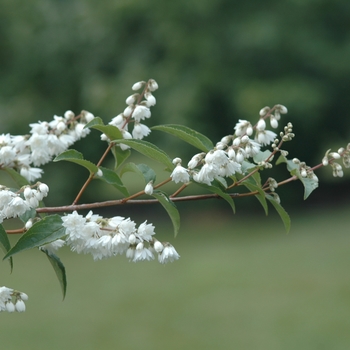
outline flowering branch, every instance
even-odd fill
[[[304,187],[304,198],[308,197],[318,186],[318,179],[314,172],[324,166],[331,166],[335,177],[343,177],[343,168],[338,161],[342,160],[344,168],[350,167],[350,144],[336,152],[327,151],[319,164],[312,168],[296,158],[288,159],[288,152],[282,149],[285,142],[293,141],[294,136],[292,123],[288,123],[279,134],[267,129],[267,121],[274,130],[278,127],[281,116],[287,113],[287,108],[279,104],[261,109],[256,123],[240,119],[233,129],[233,133],[225,136],[214,145],[210,139],[196,131],[185,126],[172,124],[153,126],[152,130],[164,132],[196,147],[200,151],[183,167],[181,158],[175,155],[171,157],[156,145],[143,140],[152,131],[143,123],[151,117],[151,108],[157,103],[154,94],[159,85],[151,79],[138,82],[132,86],[133,94],[126,99],[127,107],[107,124],[89,112],[83,111],[77,116],[71,111],[67,111],[63,117],[55,116],[51,122],[41,122],[30,124],[30,134],[22,136],[0,135],[0,170],[6,171],[18,185],[17,190],[0,184],[0,223],[11,218],[19,218],[22,223],[20,228],[6,231],[0,224],[0,244],[12,268],[13,256],[27,249],[37,248],[46,255],[53,266],[65,297],[67,285],[65,268],[56,254],[57,250],[64,245],[68,245],[74,253],[90,253],[96,261],[120,254],[134,262],[151,260],[157,258],[160,263],[174,262],[181,257],[169,242],[161,242],[156,239],[155,227],[146,221],[138,225],[128,217],[115,216],[111,218],[105,218],[91,211],[103,207],[130,204],[161,204],[171,219],[176,237],[180,224],[180,217],[175,202],[214,199],[224,199],[235,212],[235,199],[255,195],[267,214],[269,202],[277,211],[288,231],[290,227],[290,218],[281,205],[276,189],[293,181],[300,180]],[[86,168],[90,174],[71,205],[45,208],[42,201],[50,193],[48,185],[38,181],[44,171],[38,167],[50,162],[69,161]],[[101,133],[101,141],[109,144],[97,164],[85,159],[82,153],[70,148],[78,139],[88,136],[92,128]],[[78,204],[91,181],[99,179],[120,192],[120,199]],[[0,287],[0,311],[24,311],[25,294],[6,287]],[[155,171],[146,164],[137,164],[127,161],[131,153],[135,151],[164,165],[170,177],[157,184]],[[278,182],[270,176],[263,183],[260,175],[281,163],[286,163],[290,176]],[[136,173],[144,183],[144,189],[131,194],[122,178],[129,172]],[[197,185],[206,193],[180,196],[184,190]],[[114,166],[110,168],[102,167],[103,162],[110,152],[114,158]],[[8,239],[9,234],[22,234],[12,248]],[[163,188],[170,182],[180,186],[170,194]],[[239,193],[230,191],[242,186],[247,190]],[[77,212],[91,210],[84,216]],[[152,198],[138,198],[145,195]]]

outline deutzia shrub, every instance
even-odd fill
[[[152,79],[145,81],[139,81],[132,86],[133,93],[126,98],[126,106],[122,112],[106,122],[86,110],[76,115],[71,111],[66,111],[63,116],[54,116],[51,121],[40,121],[29,125],[29,133],[25,135],[0,134],[0,169],[7,173],[17,185],[17,189],[0,184],[0,224],[9,219],[18,218],[18,229],[8,230],[0,225],[0,244],[12,271],[14,255],[28,249],[37,249],[46,254],[56,273],[65,296],[67,285],[65,268],[56,254],[62,246],[68,246],[73,253],[90,254],[95,261],[121,255],[133,262],[156,260],[163,264],[176,261],[180,256],[171,242],[157,240],[155,226],[147,221],[138,224],[129,217],[114,216],[109,218],[98,215],[98,209],[107,206],[117,207],[126,203],[160,204],[170,217],[176,237],[180,224],[180,215],[176,207],[176,201],[196,200],[221,197],[235,211],[235,199],[247,196],[256,196],[267,214],[269,202],[276,209],[288,231],[290,227],[290,218],[283,208],[277,191],[279,187],[297,179],[304,185],[304,198],[308,197],[318,186],[318,178],[314,171],[324,166],[330,166],[335,177],[343,177],[343,168],[350,168],[350,144],[335,151],[328,150],[318,165],[310,166],[298,158],[289,159],[287,151],[283,150],[284,143],[292,141],[294,137],[292,122],[283,122],[281,116],[287,114],[287,108],[279,104],[261,109],[252,121],[240,120],[232,127],[232,131],[214,143],[206,136],[183,125],[170,124],[148,127],[152,109],[156,104],[154,93],[158,88],[157,82]],[[87,169],[89,174],[83,186],[79,189],[71,204],[55,207],[46,207],[42,200],[49,194],[49,186],[38,181],[44,171],[41,167],[50,161],[57,162],[72,162]],[[197,148],[197,152],[189,159],[183,161],[177,153],[169,155],[156,145],[144,140],[153,131],[167,133]],[[106,150],[96,164],[84,158],[84,154],[70,147],[77,141],[89,135],[91,129],[101,133],[101,142],[106,143]],[[96,178],[118,190],[120,197],[115,200],[93,203],[80,203],[82,194]],[[24,301],[28,299],[27,294],[2,286],[0,290],[0,311],[25,311]],[[170,175],[165,181],[157,182],[156,172],[146,164],[127,162],[131,152],[137,152],[150,159],[160,162]],[[123,181],[128,172],[135,172],[144,184],[141,191],[132,194]],[[288,175],[283,181],[277,181],[271,175],[271,168],[280,163],[286,164]],[[183,190],[198,185],[205,193],[197,195],[182,195]],[[108,152],[114,156],[114,165],[110,168],[102,166]],[[11,246],[8,235],[21,234],[15,245]],[[171,182],[178,187],[169,193],[166,185]],[[243,187],[244,191],[236,192],[237,187]],[[276,130],[282,122],[281,132]],[[80,211],[89,211],[85,216]],[[268,175],[261,175],[268,170]]]

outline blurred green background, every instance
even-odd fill
[[[280,103],[288,106],[289,114],[282,120],[294,123],[295,141],[286,146],[292,156],[300,157],[311,165],[318,163],[327,149],[346,145],[349,140],[350,121],[348,104],[350,87],[350,2],[346,0],[286,0],[282,1],[190,0],[167,1],[115,0],[0,0],[0,109],[1,133],[27,134],[30,122],[49,120],[69,109],[77,113],[85,108],[107,122],[123,110],[133,82],[154,78],[161,88],[155,93],[157,101],[148,124],[181,123],[208,135],[214,142],[230,132],[238,119],[255,120],[261,107]],[[62,303],[58,284],[44,255],[34,250],[16,256],[14,274],[9,276],[6,261],[1,268],[1,283],[27,292],[30,297],[25,314],[0,314],[1,346],[11,349],[61,349],[67,348],[98,349],[193,349],[350,349],[350,305],[348,211],[349,177],[333,180],[330,168],[318,172],[322,184],[306,203],[302,202],[302,187],[296,183],[279,190],[282,201],[292,218],[292,232],[284,235],[283,226],[274,214],[265,219],[256,201],[248,199],[237,202],[238,213],[232,218],[227,207],[216,201],[178,206],[184,219],[179,237],[173,240],[169,221],[163,222],[164,213],[154,208],[122,208],[116,213],[154,222],[158,234],[173,242],[182,257],[178,262],[164,267],[156,263],[130,264],[121,257],[96,263],[88,256],[76,256],[65,249],[59,254],[67,268],[69,282],[67,299]],[[71,202],[87,174],[74,164],[48,164],[43,179],[51,187],[47,205],[67,204]],[[195,150],[155,132],[148,138],[167,150],[171,157],[179,156],[187,160]],[[82,140],[75,146],[90,160],[97,161],[104,149],[97,132],[92,132],[88,140]],[[115,198],[116,193],[93,182],[83,199],[87,201]],[[281,172],[276,178],[282,180],[286,174]]]

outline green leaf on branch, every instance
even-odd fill
[[[174,236],[176,237],[178,233],[180,226],[180,215],[175,205],[168,196],[165,192],[157,190],[153,192],[152,196],[157,199],[167,212],[172,222],[174,230]]]
[[[269,201],[274,207],[282,220],[285,227],[287,234],[290,230],[291,224],[291,222],[290,218],[288,214],[280,204],[273,196],[266,194],[266,197]]]
[[[67,285],[66,273],[65,268],[58,256],[44,248],[40,250],[44,253],[45,253],[53,268],[60,284],[63,296],[63,300],[64,299],[66,295]]]
[[[110,169],[103,167],[98,168],[102,171],[102,176],[96,176],[93,178],[102,180],[118,189],[125,197],[129,197],[129,193],[127,189],[117,173],[114,171]]]
[[[29,184],[28,180],[17,172],[17,171],[11,168],[6,168],[1,169],[7,172],[9,174],[19,187],[22,187]]]
[[[61,238],[65,235],[65,229],[62,225],[62,221],[60,215],[53,215],[47,216],[43,219],[37,222],[24,234],[22,236],[12,248],[5,256],[4,259],[6,259],[22,251],[30,249],[41,246],[45,244],[49,243]]]
[[[304,187],[304,200],[306,200],[315,189],[318,188],[318,181],[315,180],[310,178],[305,177],[305,178],[301,176],[299,169],[299,165],[295,163],[291,160],[288,160],[285,156],[281,155],[280,156],[276,162],[276,164],[285,163],[287,164],[287,168],[292,176],[297,176],[297,177],[302,183]]]
[[[233,211],[234,214],[235,212],[235,206],[234,202],[232,198],[229,194],[224,192],[220,187],[219,183],[215,181],[213,181],[211,186],[209,186],[205,184],[195,182],[197,185],[207,190],[208,191],[216,194],[223,199],[226,200],[231,207]]]
[[[30,219],[34,218],[36,215],[36,210],[33,208],[32,208],[28,210],[23,214],[19,216],[20,220],[24,223],[25,223]]]
[[[1,224],[0,227],[0,246],[2,250],[3,250],[6,255],[11,248],[11,246],[9,241],[8,236],[5,230]],[[13,261],[12,256],[9,260],[10,266],[10,270],[12,273],[13,267]]]
[[[145,164],[141,164],[135,165],[137,164],[131,162],[127,164],[126,164],[121,171],[121,177],[124,173],[129,172],[133,172],[139,175],[144,178],[146,184],[153,180],[154,184],[156,180],[156,174],[154,170],[147,165]]]
[[[121,131],[115,126],[113,125],[104,125],[104,124],[101,118],[97,117],[91,121],[87,124],[86,124],[84,128],[90,128],[98,130],[105,134],[110,140],[118,139],[123,138]]]
[[[241,183],[252,192],[253,192],[257,191],[258,193],[254,196],[258,199],[264,210],[266,215],[268,215],[268,207],[265,196],[265,192],[262,189],[261,185],[260,174],[257,172],[250,177]]]
[[[113,155],[115,160],[115,164],[114,168],[116,169],[120,167],[131,154],[131,152],[129,149],[123,150],[121,148],[114,145],[111,149]]]
[[[202,151],[207,152],[215,147],[214,146],[210,139],[198,132],[192,129],[182,125],[172,124],[167,124],[165,125],[161,125],[152,127],[151,130],[157,130],[165,132],[170,134],[194,146]]]
[[[130,147],[135,150],[151,159],[155,160],[163,164],[170,170],[171,170],[175,167],[174,166],[171,159],[170,158],[164,151],[160,149],[156,146],[149,142],[141,140],[133,139],[124,139],[120,140],[113,140],[113,142],[118,143],[124,144]]]
[[[268,150],[264,150],[266,151],[260,151],[255,155],[254,155],[253,159],[255,163],[259,163],[265,161],[266,161],[266,159],[270,156],[272,152]]]
[[[89,161],[84,159],[82,153],[79,152],[73,149],[72,149],[65,151],[59,155],[53,160],[54,162],[63,161],[67,161],[75,163],[80,165],[84,167],[92,174],[96,173],[98,171],[98,167],[96,165]]]

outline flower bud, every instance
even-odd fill
[[[266,115],[270,110],[270,107],[267,106],[263,108],[259,111],[259,115],[262,117]]]
[[[146,194],[151,195],[152,195],[153,191],[153,181],[149,181],[151,182],[148,182],[144,190]]]
[[[154,91],[158,89],[158,85],[156,81],[152,79],[151,80],[150,78],[148,87],[150,91]]]
[[[145,82],[144,81],[140,81],[136,83],[132,86],[132,90],[134,91],[138,91],[137,90],[141,89],[141,88]]]

